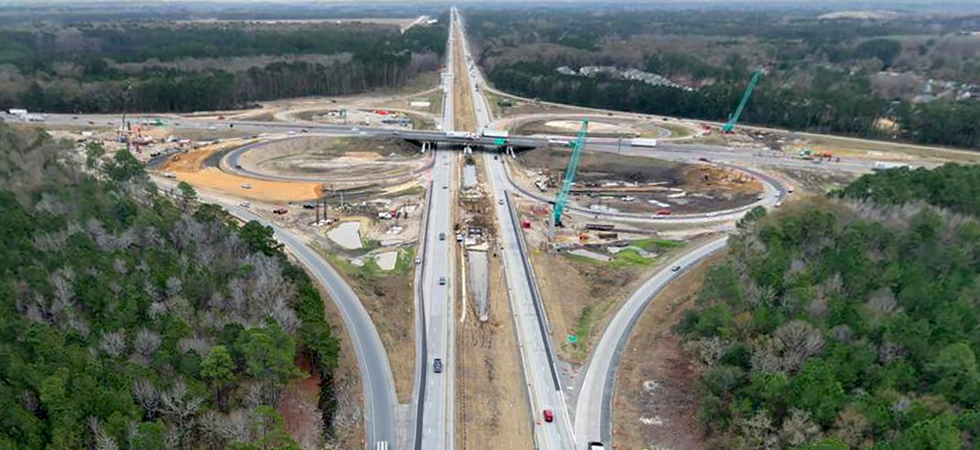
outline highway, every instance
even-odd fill
[[[496,158],[489,153],[483,153],[484,162],[488,170],[489,187],[497,218],[498,236],[511,308],[514,313],[524,377],[528,387],[533,426],[533,433],[536,447],[545,450],[561,450],[578,448],[575,444],[571,420],[554,361],[554,355],[546,316],[534,278],[514,209],[507,191],[512,186],[506,175],[502,155]],[[479,130],[491,121],[490,111],[484,98],[477,87],[484,85],[480,71],[476,68],[464,40],[462,44],[466,55],[471,94]],[[554,423],[543,422],[543,412],[546,408],[554,412]]]
[[[457,156],[455,152],[436,149],[435,153],[423,246],[421,290],[424,307],[425,322],[426,360],[420,361],[420,372],[425,372],[423,388],[416,396],[422,399],[417,435],[415,450],[440,449],[452,450],[455,444],[455,325],[454,314],[456,281],[454,248],[456,244],[452,223],[454,176]],[[447,73],[443,77],[443,85],[447,88],[444,103],[442,130],[453,131],[455,112],[452,92],[453,82],[453,57],[454,39],[451,25],[447,50]],[[440,358],[444,367],[442,373],[434,373],[433,361]]]

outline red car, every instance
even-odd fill
[[[659,216],[667,216],[671,215],[671,211],[666,209],[657,210],[655,214]]]
[[[549,409],[545,409],[543,412],[545,422],[553,422],[554,419],[554,415],[553,411]]]

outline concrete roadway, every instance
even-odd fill
[[[509,197],[506,191],[512,187],[505,172],[502,155],[495,159],[488,153],[484,153],[484,162],[488,170],[489,189],[493,201],[498,224],[498,236],[501,246],[500,250],[508,289],[508,296],[514,315],[521,355],[524,378],[527,383],[532,419],[532,428],[536,447],[545,450],[570,450],[578,448],[575,442],[570,417],[556,368],[547,318],[539,295],[523,241]],[[492,119],[486,100],[476,87],[485,85],[464,41],[464,47],[470,80],[470,88],[479,129],[485,127]],[[543,422],[543,412],[546,408],[554,412],[554,423]]]
[[[437,149],[433,168],[424,240],[423,270],[421,292],[425,307],[427,359],[420,362],[420,372],[425,371],[423,391],[417,392],[417,398],[422,398],[422,407],[419,413],[420,440],[415,441],[415,449],[453,449],[455,444],[455,328],[454,311],[456,278],[455,273],[455,237],[452,231],[452,191],[455,187],[453,181],[457,156],[455,152]],[[452,93],[453,79],[453,35],[451,27],[447,53],[447,74],[443,76],[445,90],[442,130],[452,132],[455,112]],[[442,359],[443,373],[435,373],[432,364],[436,358]]]

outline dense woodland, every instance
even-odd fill
[[[702,369],[698,384],[701,401],[700,420],[712,448],[939,450],[975,448],[980,444],[980,369],[976,356],[980,351],[980,222],[975,187],[980,168],[950,165],[933,171],[898,169],[865,176],[831,198],[790,203],[772,217],[757,211],[740,224],[742,231],[731,238],[729,258],[710,271],[693,310],[687,312],[677,328],[697,356]]]
[[[191,186],[181,186],[179,199],[172,201],[154,189],[139,162],[125,150],[108,159],[99,146],[91,146],[82,154],[42,133],[16,132],[0,123],[0,207],[4,211],[0,226],[0,412],[0,449],[137,450],[229,448],[238,449],[298,449],[286,432],[276,405],[288,381],[309,376],[321,378],[320,405],[324,437],[330,437],[334,404],[332,374],[340,348],[324,318],[324,302],[304,272],[287,261],[270,229],[253,222],[239,225],[215,205],[197,206]],[[314,366],[308,374],[296,366],[297,353],[304,353]]]
[[[18,107],[47,112],[116,112],[120,111],[179,112],[241,108],[262,100],[315,95],[344,95],[382,88],[398,88],[414,81],[422,73],[437,70],[444,51],[447,29],[440,24],[413,27],[402,34],[395,25],[353,23],[275,24],[223,23],[147,23],[89,24],[35,29],[22,26],[0,29],[0,109]]]
[[[810,11],[679,11],[566,9],[515,14],[509,10],[468,13],[468,29],[477,48],[479,61],[496,88],[525,97],[604,108],[723,121],[733,112],[756,67],[766,70],[742,118],[743,122],[791,129],[965,147],[980,147],[980,100],[956,101],[954,93],[930,103],[912,103],[930,78],[980,85],[980,39],[960,33],[980,29],[980,16],[916,16],[877,21],[827,20]],[[558,66],[577,68],[588,65],[603,65],[638,69],[662,75],[695,89],[691,91],[599,76],[591,78],[556,73]],[[897,76],[883,75],[882,70],[902,74]]]

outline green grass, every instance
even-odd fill
[[[387,276],[397,276],[401,277],[410,275],[414,267],[414,249],[410,248],[399,250],[396,262],[394,269],[387,271],[381,269],[374,257],[368,256],[362,257],[363,265],[359,267],[352,264],[348,260],[341,256],[330,252],[317,246],[316,250],[325,257],[332,266],[342,271],[352,278],[363,280],[375,280]]]
[[[668,122],[658,122],[654,125],[658,128],[667,129],[670,133],[670,138],[681,138],[693,135],[692,129],[688,127]],[[656,130],[650,130],[642,132],[641,137],[650,138],[654,138],[659,137]]]
[[[568,344],[572,351],[572,355],[574,359],[584,361],[587,357],[587,353],[593,324],[597,315],[595,308],[592,306],[588,306],[583,309],[572,330],[572,334],[577,337],[577,342]]]
[[[584,256],[572,254],[567,252],[562,253],[565,257],[571,260],[586,264],[597,264],[595,265],[607,264],[616,269],[639,267],[644,267],[652,265],[660,259],[659,257],[649,258],[640,255],[636,249],[628,248],[614,255],[610,261],[605,262]],[[649,252],[659,252],[664,253],[673,249],[684,247],[686,243],[682,241],[676,241],[653,238],[648,238],[635,241],[630,244]]]
[[[686,243],[682,241],[677,241],[654,238],[649,238],[645,239],[641,239],[633,242],[632,245],[641,248],[646,251],[667,250],[684,247]]]
[[[617,253],[612,260],[608,263],[614,268],[620,269],[621,268],[648,266],[654,264],[660,258],[647,258],[640,255],[636,249],[626,249]]]

